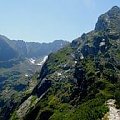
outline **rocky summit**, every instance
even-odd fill
[[[57,52],[49,55],[47,60],[44,64],[41,70],[38,78],[39,82],[27,99],[24,99],[23,103],[21,103],[11,115],[11,120],[55,120],[98,120],[102,119],[106,120],[110,120],[111,112],[111,108],[108,104],[110,100],[114,101],[115,111],[120,108],[120,7],[115,6],[104,14],[99,17],[94,30],[86,34],[84,34],[80,37],[74,40],[67,46],[61,49]],[[117,113],[117,119],[112,119],[115,120],[120,119],[120,115]]]

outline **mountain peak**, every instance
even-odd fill
[[[97,31],[102,31],[115,32],[119,32],[120,30],[120,8],[117,6],[113,6],[115,7],[112,7],[109,11],[104,14],[103,14],[99,17],[95,27],[96,32]]]
[[[109,10],[114,11],[120,11],[120,8],[118,6],[114,6]]]
[[[114,17],[114,19],[117,19],[118,16],[120,16],[120,8],[117,6],[112,7],[106,14],[111,18],[112,17]]]

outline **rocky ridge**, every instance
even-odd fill
[[[32,117],[33,120],[69,120],[91,120],[102,119],[105,114],[109,111],[109,109],[106,104],[105,104],[107,100],[111,99],[115,99],[118,106],[120,106],[120,64],[120,22],[120,7],[115,6],[104,14],[99,17],[94,30],[86,34],[83,34],[81,37],[74,40],[69,45],[55,53],[49,55],[47,60],[44,64],[41,70],[39,78],[39,83],[34,89],[31,95],[36,96],[36,100],[41,98],[28,112],[22,116],[22,119],[28,120]],[[20,115],[16,113],[19,109],[12,114],[11,120],[16,119],[20,119]]]

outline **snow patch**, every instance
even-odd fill
[[[35,64],[35,59],[31,58],[29,60],[31,64]]]
[[[105,42],[105,39],[102,39],[102,42]]]
[[[48,58],[48,56],[45,56],[41,62],[36,64],[37,65],[41,66],[42,65],[43,65]]]
[[[80,59],[84,59],[83,53],[82,55],[81,53]]]
[[[61,73],[57,73],[58,77],[59,76],[63,75]]]
[[[100,45],[98,46],[102,46],[105,45],[105,42],[104,41],[100,42]]]
[[[77,62],[78,61],[75,61],[75,65]]]
[[[36,62],[38,61],[32,58],[29,59],[29,62],[32,64],[40,66],[43,65],[46,60],[47,60],[48,56],[45,56],[41,62]]]
[[[25,73],[25,77],[28,77],[30,75],[26,74]]]

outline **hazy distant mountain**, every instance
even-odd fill
[[[18,54],[17,53],[10,45],[6,42],[7,38],[3,36],[0,36],[0,61],[4,61],[12,59],[16,57],[17,57]]]
[[[10,60],[15,58],[19,58],[20,56],[20,58],[29,57],[27,58],[32,57],[42,57],[51,53],[52,52],[54,52],[65,46],[65,45],[69,43],[66,41],[60,40],[56,40],[53,42],[49,43],[45,43],[31,42],[26,42],[22,40],[11,40],[4,36],[0,35],[0,61],[5,61]]]
[[[42,43],[28,42],[26,43],[27,51],[27,57],[40,57],[50,54],[52,52],[54,52],[65,46],[67,43],[68,45],[68,42],[61,40],[56,40],[50,43]]]
[[[22,40],[11,40],[7,39],[6,41],[16,52],[17,50],[18,56],[19,57],[26,57],[27,55],[27,51],[26,42]]]

